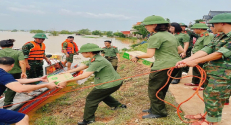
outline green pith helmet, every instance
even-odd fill
[[[43,33],[38,33],[34,35],[33,38],[39,38],[44,39],[48,39],[46,35]]]
[[[209,21],[209,23],[231,23],[231,13],[221,13],[223,14],[219,14],[213,17],[212,20]]]
[[[163,18],[164,17],[158,16],[153,15],[148,17],[147,16],[144,20],[143,22],[142,20],[142,24],[146,25],[157,24],[166,24],[170,23]]]
[[[97,45],[92,43],[88,43],[83,45],[82,45],[80,49],[79,53],[88,52],[100,51],[104,50]]]
[[[188,26],[183,23],[178,23],[181,25],[179,26],[183,26],[187,27]]]
[[[190,28],[193,29],[208,29],[209,27],[205,24],[201,23],[197,23],[195,24]]]

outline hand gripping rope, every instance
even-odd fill
[[[156,72],[163,71],[169,69],[167,73],[168,77],[168,79],[166,83],[162,88],[157,91],[156,96],[158,99],[176,108],[178,115],[181,120],[186,123],[191,123],[193,122],[184,121],[180,115],[180,113],[182,113],[181,109],[180,111],[180,106],[188,101],[197,94],[198,97],[203,101],[204,101],[202,97],[200,96],[198,92],[199,92],[199,88],[203,85],[206,80],[206,73],[201,67],[197,65],[198,66],[196,66],[199,71],[201,75],[201,77],[191,75],[180,77],[182,78],[175,78],[171,76],[172,73],[175,68],[176,67],[164,68],[166,69],[157,70],[145,73],[139,74],[133,76],[125,77],[123,78],[110,81],[98,84],[87,86],[80,88],[75,89],[68,91],[61,92],[51,95],[50,95],[43,97],[34,99],[21,102],[16,103],[9,105],[0,107],[1,108],[16,105],[23,103],[29,102],[44,98],[59,95],[63,95],[63,94],[71,92],[76,91],[82,90],[97,86],[117,81],[124,80],[129,78],[133,78],[150,74]],[[201,79],[198,87],[194,94],[184,101],[177,106],[179,107],[177,107],[170,103],[158,97],[158,93],[169,83],[170,78],[177,79],[187,78],[188,77],[196,77],[200,79]]]

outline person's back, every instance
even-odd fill
[[[162,32],[158,32],[149,38],[148,43],[149,41],[149,46],[154,46],[152,45],[158,46],[160,47],[156,49],[155,54],[155,62],[152,68],[153,70],[157,70],[171,67],[175,65],[175,63],[181,60],[180,56],[179,56],[177,48],[179,45],[174,35],[173,35],[166,31]],[[153,40],[155,41],[157,42],[153,42]],[[157,40],[159,41],[156,41]],[[156,44],[158,45],[155,45]]]

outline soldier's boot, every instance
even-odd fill
[[[172,80],[171,84],[178,84],[180,81],[180,79],[176,79]]]
[[[144,109],[146,110],[142,110],[142,112],[146,112],[150,113],[151,111],[151,109]]]
[[[82,122],[78,122],[78,124],[76,125],[86,125],[96,122],[94,121],[89,121],[83,120]]]
[[[149,118],[158,118],[167,117],[167,115],[163,115],[151,114],[152,113],[149,114],[141,117],[144,119]]]

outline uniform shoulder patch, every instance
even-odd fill
[[[205,36],[209,36],[208,32],[207,34],[206,32]]]
[[[114,46],[113,46],[113,48],[118,48]]]
[[[92,57],[91,62],[94,62],[95,60],[95,58],[93,58]]]

